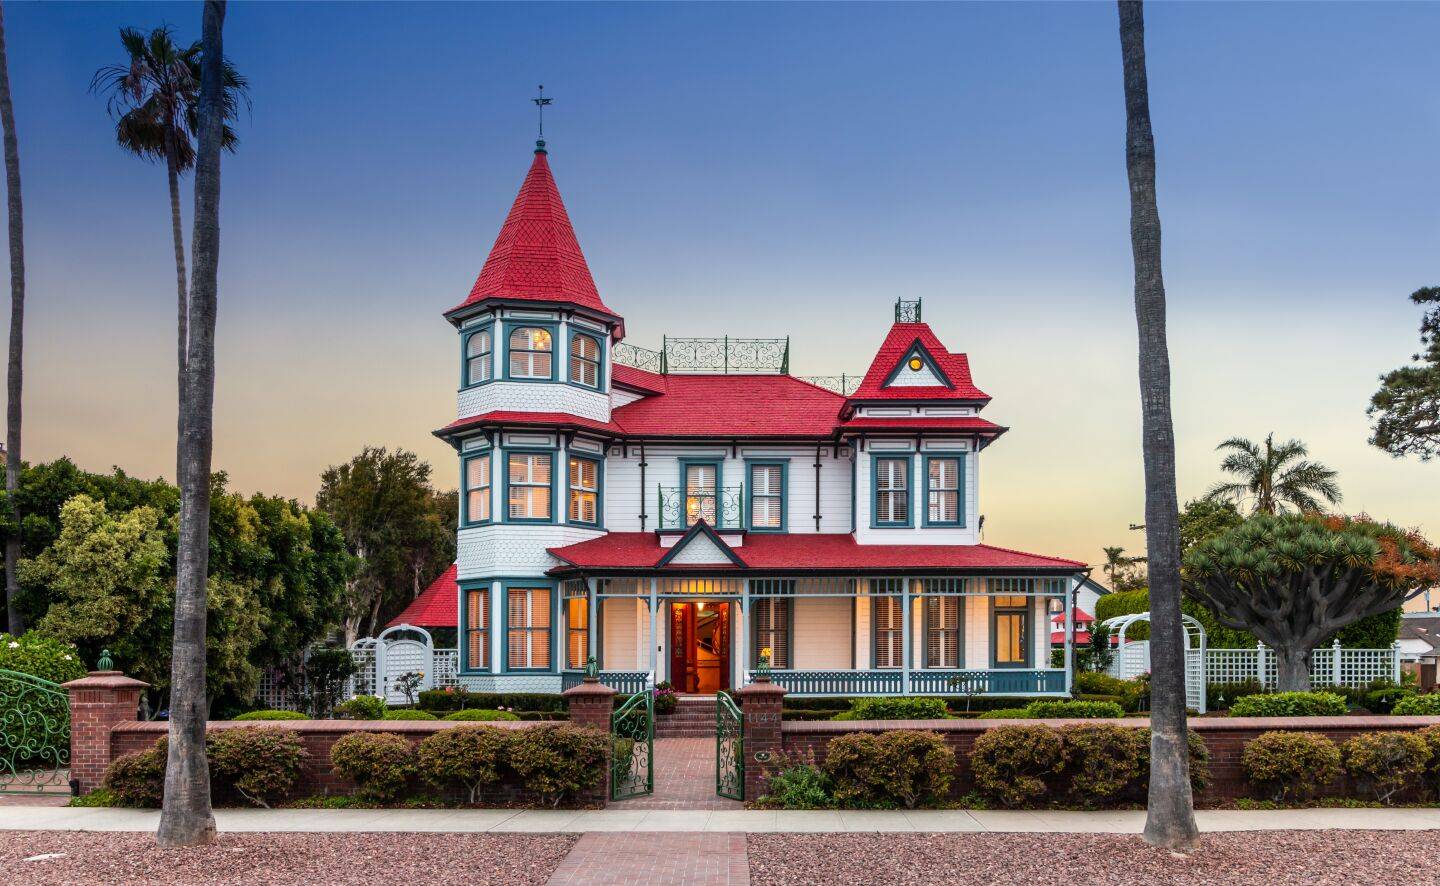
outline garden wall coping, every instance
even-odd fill
[[[976,733],[1010,725],[1046,725],[1055,726],[1109,724],[1130,728],[1149,728],[1150,718],[1129,718],[997,719],[786,721],[781,725],[784,733],[841,733],[907,729],[949,732]],[[1440,726],[1440,716],[1357,715],[1352,716],[1300,717],[1195,717],[1188,720],[1189,729],[1199,733],[1237,730],[1260,731],[1278,729],[1335,730],[1417,728]]]
[[[291,720],[209,721],[206,725],[207,730],[220,730],[261,726],[278,727],[313,734],[342,734],[356,731],[426,734],[445,729],[478,725],[493,726],[505,729],[526,729],[540,726],[549,721],[462,721],[426,720]],[[113,732],[168,734],[168,721],[129,721],[115,724]]]

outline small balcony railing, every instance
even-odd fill
[[[681,487],[657,487],[659,524],[658,528],[664,530],[680,530],[687,529],[702,519],[715,529],[743,529],[743,513],[744,491],[742,486],[732,487],[723,487],[710,491],[687,490]]]

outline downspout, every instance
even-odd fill
[[[1065,640],[1064,644],[1065,658],[1065,691],[1067,696],[1073,695],[1073,691],[1075,656],[1074,643],[1074,611],[1077,601],[1079,588],[1087,581],[1093,571],[1093,566],[1078,574],[1080,578],[1066,594],[1065,628]]]
[[[646,471],[647,465],[644,442],[640,442],[640,460],[639,464],[641,493],[640,497],[641,511],[639,516],[641,532],[644,532],[647,520],[646,506],[647,496],[645,491],[646,487]]]
[[[816,532],[819,533],[821,528],[821,461],[822,443],[817,443],[814,466],[815,474],[815,504],[814,519]]]

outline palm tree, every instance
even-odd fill
[[[1149,110],[1142,1],[1118,0],[1127,127],[1126,162],[1131,204],[1131,234],[1134,269],[1134,298],[1138,331],[1151,622],[1152,705],[1151,770],[1144,837],[1150,844],[1176,849],[1192,847],[1198,839],[1189,774],[1181,616],[1180,545],[1175,470],[1175,448],[1170,398],[1170,373],[1166,326],[1166,303],[1161,262],[1161,231],[1156,194],[1154,142]]]
[[[15,526],[19,527],[19,512],[15,504],[21,471],[21,446],[23,367],[23,329],[25,289],[23,242],[23,218],[18,147],[9,77],[3,18],[3,6],[0,6],[0,124],[3,128],[4,163],[6,174],[12,297],[9,336],[7,383],[6,480],[7,499]],[[16,570],[20,555],[20,538],[18,530],[5,540],[5,581],[8,629],[15,636],[24,631],[23,618],[18,608],[18,583]]]
[[[1339,503],[1342,497],[1336,480],[1337,472],[1320,463],[1309,461],[1307,448],[1300,440],[1290,439],[1276,446],[1271,432],[1260,446],[1245,438],[1233,437],[1219,444],[1216,451],[1229,451],[1221,463],[1222,470],[1238,477],[1238,482],[1220,482],[1205,495],[1210,500],[1233,499],[1237,504],[1251,498],[1254,512],[1274,515],[1288,505],[1302,512],[1317,512],[1323,510],[1321,499],[1332,505]]]
[[[181,495],[178,540],[169,740],[162,812],[156,840],[164,847],[190,846],[212,842],[215,835],[205,743],[207,713],[206,666],[206,610],[215,370],[214,343],[218,289],[220,166],[227,108],[222,35],[226,0],[205,0],[198,96],[194,128],[197,134],[194,225],[192,241],[194,268],[188,318],[189,337],[179,396],[181,433],[178,444]]]
[[[91,92],[108,94],[107,110],[116,120],[116,141],[122,148],[148,161],[164,161],[167,173],[177,285],[177,384],[182,384],[187,351],[188,325],[187,286],[178,177],[195,165],[194,138],[197,126],[197,101],[203,50],[199,41],[183,49],[175,44],[169,25],[151,30],[148,35],[135,28],[121,28],[120,39],[128,61],[99,68],[91,80]],[[248,83],[226,60],[223,64],[225,122],[236,118],[241,103],[248,105]],[[239,139],[227,123],[222,130],[222,146],[233,153]]]
[[[1134,583],[1134,579],[1127,571],[1141,563],[1147,562],[1145,556],[1130,556],[1125,554],[1125,548],[1118,546],[1109,546],[1101,549],[1105,556],[1105,562],[1100,566],[1107,576],[1110,589],[1117,592],[1128,588],[1122,588],[1122,584],[1129,585]]]

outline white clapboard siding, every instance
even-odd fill
[[[792,644],[794,655],[793,667],[799,669],[850,669],[852,653],[844,639],[850,636],[852,603],[849,597],[838,598],[796,597],[794,601]]]
[[[989,598],[978,595],[966,596],[967,603],[964,615],[965,651],[965,667],[973,669],[981,669],[990,667],[989,612]]]
[[[874,441],[866,451],[857,454],[855,477],[856,541],[861,544],[975,544],[979,542],[977,527],[979,518],[978,491],[978,455],[970,445],[965,456],[965,526],[960,528],[924,527],[925,486],[924,451],[915,452],[913,441],[893,441],[894,449],[889,448],[886,441]],[[872,504],[872,457],[878,453],[908,454],[913,459],[910,480],[912,526],[907,528],[871,528]],[[949,445],[938,441],[925,441],[925,451],[943,451]]]
[[[641,600],[608,598],[603,600],[602,627],[602,658],[599,666],[606,670],[639,670],[648,669],[648,656],[643,655],[649,628],[648,613]]]

